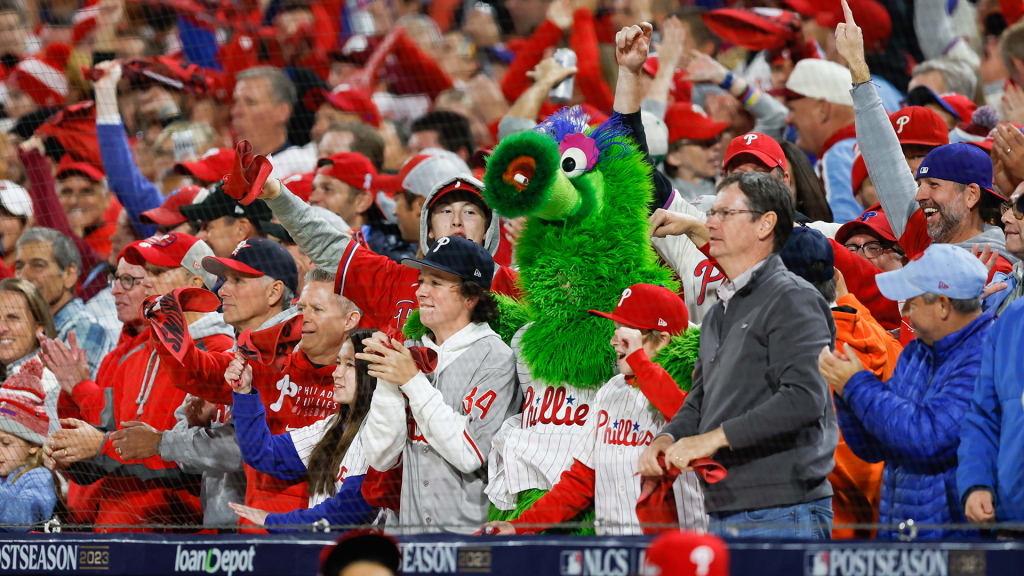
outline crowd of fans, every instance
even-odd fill
[[[667,477],[670,525],[736,537],[949,538],[1024,520],[1024,384],[1020,356],[1024,331],[1024,4],[1018,0],[677,1],[545,0],[420,1],[0,0],[0,432],[0,530],[292,530],[372,524],[415,531],[532,533],[583,518],[601,534],[649,533],[636,501],[649,478]],[[520,349],[493,331],[502,298],[528,298],[517,281],[516,245],[528,219],[501,217],[484,198],[487,155],[504,138],[535,126],[564,105],[580,105],[594,124],[622,116],[651,166],[650,242],[681,288],[632,285],[613,309],[593,311],[613,322],[617,373],[591,401],[591,419],[563,449],[571,465],[516,519],[495,522],[488,485],[502,465],[495,452],[508,427],[525,427]],[[694,326],[701,330],[690,389],[686,391],[653,359]],[[632,442],[596,420],[613,405],[642,439]],[[426,336],[402,336],[412,312]],[[575,66],[553,57],[564,46],[576,53]],[[573,87],[568,101],[551,93],[566,81]]]

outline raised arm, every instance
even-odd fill
[[[143,238],[156,234],[156,226],[152,224],[144,225],[139,220],[139,215],[143,212],[160,206],[165,199],[156,186],[142,175],[136,164],[130,148],[118,107],[117,84],[121,76],[121,65],[115,61],[106,61],[95,67],[105,75],[94,83],[97,118],[97,138],[109,187],[128,214],[133,227]]]
[[[266,419],[265,409],[258,391],[252,389],[250,393],[233,393],[233,404],[232,417],[234,421],[236,436],[244,461],[254,468],[269,475],[286,480],[291,480],[305,477],[307,470],[295,448],[290,434],[271,435]]]
[[[848,7],[843,3],[847,21],[838,25],[836,31],[836,49],[848,62],[854,87],[851,92],[854,101],[855,121],[859,149],[895,237],[900,239],[907,227],[907,223],[918,207],[916,200],[917,185],[914,176],[905,161],[899,141],[875,87],[871,82],[870,72],[864,56],[862,31],[856,24]]]
[[[336,271],[342,256],[352,239],[350,235],[339,231],[323,218],[308,204],[293,194],[278,179],[270,178],[265,183],[260,198],[264,199],[277,218],[296,242],[302,252],[309,256],[317,267],[332,272]]]

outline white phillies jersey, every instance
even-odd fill
[[[637,464],[640,455],[667,422],[662,414],[652,407],[648,399],[639,389],[628,384],[621,373],[608,381],[599,391],[593,405],[595,414],[587,426],[587,431],[574,451],[575,458],[595,471],[594,505],[596,530],[599,535],[639,535],[643,533],[636,512],[636,506],[641,494],[642,477],[637,474]],[[708,522],[703,495],[696,472],[684,472],[674,481],[673,488],[680,528],[685,530],[706,531]]]
[[[651,238],[652,245],[661,258],[679,276],[691,323],[700,324],[703,318],[718,300],[717,289],[725,280],[725,276],[693,243],[686,235]],[[666,210],[680,213],[706,221],[706,215],[688,202],[678,193],[674,191]]]
[[[488,465],[489,482],[485,492],[493,504],[499,509],[510,510],[515,508],[517,494],[528,489],[550,490],[572,462],[573,450],[584,432],[587,422],[594,417],[592,406],[598,390],[587,390],[568,385],[556,386],[534,382],[528,368],[522,360],[519,343],[525,327],[517,332],[512,343],[516,356],[517,374],[523,396],[523,412],[507,419],[493,439]]]
[[[308,468],[311,455],[315,448],[339,416],[337,415],[320,420],[308,426],[290,431],[290,435],[295,449],[304,465]],[[335,493],[339,492],[347,477],[366,475],[368,464],[361,441],[362,427],[347,450],[341,462],[335,483]],[[327,494],[315,494],[310,491],[308,508],[312,508],[330,498]]]

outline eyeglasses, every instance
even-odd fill
[[[710,219],[714,217],[718,217],[723,220],[730,216],[743,213],[761,215],[765,213],[764,211],[757,211],[737,209],[713,209],[715,208],[705,211],[707,219]]]
[[[129,274],[126,274],[118,276],[113,274],[108,274],[108,284],[113,289],[115,280],[119,282],[122,289],[126,291],[131,290],[137,285],[139,285],[144,281],[145,277],[135,277]]]
[[[1016,202],[1006,201],[1002,202],[1001,207],[1001,214],[1003,214],[1009,210],[1012,210],[1013,216],[1017,219],[1024,219],[1024,201],[1021,200],[1024,196],[1023,194]]]
[[[849,243],[845,244],[845,246],[850,252],[855,253],[862,251],[867,258],[875,258],[891,250],[889,246],[885,245],[877,241],[871,241],[863,244]]]

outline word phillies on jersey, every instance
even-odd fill
[[[604,444],[624,446],[648,446],[652,441],[655,435],[649,430],[642,430],[639,423],[635,423],[632,419],[618,419],[609,424],[609,413],[604,410],[599,410],[597,424],[599,437]]]
[[[548,386],[541,397],[537,397],[534,387],[532,385],[527,388],[524,400],[523,428],[527,428],[539,424],[549,424],[571,426],[584,426],[590,410],[589,404],[581,403],[576,403],[576,399],[568,394],[566,388],[562,386],[557,388]]]
[[[289,374],[285,374],[274,386],[280,393],[276,401],[269,406],[271,412],[280,412],[285,405],[287,398],[289,406],[287,412],[304,417],[321,418],[337,411],[337,405],[333,400],[333,388],[309,385],[300,385],[292,381]]]

